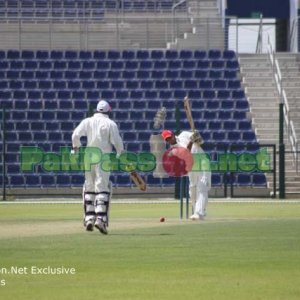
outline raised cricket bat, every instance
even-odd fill
[[[141,191],[146,191],[147,188],[146,184],[144,180],[141,176],[141,175],[134,171],[130,173],[130,177],[131,179],[135,184]]]
[[[192,113],[190,105],[190,101],[188,97],[186,96],[184,99],[184,107],[188,121],[190,125],[192,131],[195,132],[196,129],[195,128],[194,119],[193,121]],[[198,142],[197,143],[199,146],[203,144],[204,142],[204,141],[201,136],[201,140]]]

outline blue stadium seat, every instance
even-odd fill
[[[209,69],[210,67],[210,61],[208,60],[199,60],[197,64],[198,69],[202,69],[206,70],[204,69]]]
[[[240,121],[238,124],[238,129],[243,131],[247,131],[252,130],[251,123],[251,121],[247,120],[242,120],[244,121]]]
[[[213,81],[213,88],[218,89],[223,89],[227,87],[227,81],[225,80],[219,79],[217,79]]]
[[[71,185],[74,186],[82,186],[84,183],[84,177],[81,173],[81,175],[72,174],[71,177]]]
[[[191,101],[191,106],[193,110],[199,110],[204,108],[204,101],[201,101],[198,97],[197,101]]]
[[[254,132],[253,131],[250,131],[242,133],[243,140],[244,140],[248,142],[256,142],[256,137]]]
[[[82,88],[85,89],[94,89],[95,87],[95,82],[92,80],[86,80],[82,81]]]
[[[222,175],[218,173],[213,173],[212,175],[211,182],[212,180],[212,184],[213,188],[215,186],[221,186],[222,184]]]
[[[212,132],[212,139],[216,142],[221,142],[225,140],[226,138],[225,132],[223,131],[215,131],[217,132]]]
[[[206,79],[207,77],[207,71],[203,70],[195,70],[195,78],[202,79]]]
[[[17,50],[8,50],[7,53],[6,57],[8,58],[6,59],[19,59],[20,57],[20,52]]]
[[[170,79],[174,79],[179,78],[179,71],[177,70],[166,70],[165,78]]]
[[[218,59],[222,57],[222,52],[219,50],[209,50],[208,55],[209,58],[212,59]]]
[[[67,62],[65,61],[56,60],[55,62],[54,60],[53,68],[57,70],[57,69],[61,69],[63,70],[67,68]],[[43,63],[45,67],[45,69],[50,69],[51,67],[51,62],[49,61],[45,61],[47,62],[40,62],[40,66],[41,68]]]
[[[23,69],[23,61],[17,61],[13,60],[11,61],[10,62],[10,69],[14,69],[18,70],[19,69]],[[7,64],[7,62],[3,62],[5,63],[1,63],[3,64]],[[27,68],[27,65],[24,66]]]
[[[123,50],[122,53],[122,58],[126,60],[131,60],[135,58],[135,52],[132,50]]]
[[[154,61],[153,66],[154,69],[166,69],[167,67],[167,62],[162,60],[163,61]]]
[[[35,89],[36,89],[38,85],[37,86],[37,81],[33,80],[28,80],[24,81],[24,89],[28,90]]]
[[[168,59],[173,60],[178,58],[178,51],[172,50],[166,50],[165,53],[165,58]]]
[[[168,63],[168,68],[171,69],[181,69],[182,65],[181,66],[181,61],[179,60],[170,60]]]
[[[194,51],[194,58],[197,59],[203,59],[207,58],[207,55],[206,51],[205,51],[198,50]]]
[[[50,50],[50,58],[53,59],[60,60],[58,59],[63,59],[63,51],[52,50],[51,52]]]
[[[211,68],[216,69],[223,69],[225,66],[225,61],[221,60],[215,60],[211,61]]]
[[[138,69],[138,67],[139,65],[137,61],[133,61],[129,60],[125,62],[125,68],[126,70],[131,69]]]
[[[18,79],[20,75],[19,71],[14,71],[8,70],[6,73],[6,78],[8,79],[12,79],[10,80],[14,79]],[[31,79],[33,76],[30,76]],[[26,74],[29,74],[29,72],[27,71],[28,73]]]
[[[6,58],[6,56],[5,51],[1,50],[0,51],[0,60],[2,60]]]
[[[13,90],[19,89],[23,88],[22,83],[22,81],[17,81],[13,80],[15,81],[10,81],[9,88]]]
[[[243,120],[246,119],[246,112],[242,111],[234,111],[233,114],[233,119],[239,120]]]
[[[208,120],[212,120],[216,119],[216,111],[207,110],[205,111],[204,112],[204,119]]]
[[[10,176],[10,180],[9,181],[11,186],[24,186],[25,183],[24,176],[20,175],[12,175],[14,176]]]
[[[106,51],[100,50],[95,50],[93,53],[93,58],[99,60],[107,59],[106,58]]]
[[[47,80],[40,80],[38,83],[38,85],[39,89],[43,90],[47,90],[51,89],[52,86],[51,81]],[[51,75],[55,76],[54,74]]]
[[[241,136],[240,131],[232,131],[228,132],[228,140],[232,142],[237,142],[241,140]]]
[[[164,54],[162,50],[152,50],[151,53],[151,59],[158,60],[160,60],[164,58]]]
[[[242,173],[243,174],[238,174],[237,179],[237,184],[240,186],[247,186],[251,185],[252,181],[251,183],[251,178],[250,174]]]
[[[77,80],[69,80],[68,82],[67,80],[67,85],[69,89],[75,90],[80,89],[81,83],[81,81]]]
[[[212,88],[212,82],[211,80],[203,79],[205,80],[200,80],[199,83],[199,88],[205,89],[210,88]]]
[[[246,98],[244,90],[240,89],[238,90],[233,90],[232,93],[232,98],[235,99],[244,99]]]
[[[85,110],[85,112],[88,108],[87,103],[86,101],[82,101],[78,100],[74,102],[74,109],[83,110]]]
[[[237,125],[236,121],[230,121],[226,120],[225,122],[224,120],[223,126],[225,130],[231,131],[236,130]],[[224,118],[227,119],[229,118]]]
[[[228,80],[228,88],[233,89],[240,89],[241,87],[241,81],[236,79],[234,80]]]
[[[78,52],[74,50],[66,50],[64,53],[64,58],[69,60],[73,60],[77,59],[78,55]]]
[[[59,186],[69,186],[70,184],[70,179],[71,175],[57,174],[56,177],[56,185]]]
[[[50,187],[55,185],[55,175],[41,174],[41,179],[40,183],[41,187]]]
[[[0,61],[0,69],[8,69],[9,68],[9,64],[8,61]]]
[[[36,71],[35,74],[35,78],[38,79],[45,79],[49,78],[49,73],[46,71]],[[32,79],[33,75],[30,75],[34,73],[32,72],[24,71],[24,77],[22,74],[22,78],[27,78]]]
[[[236,109],[241,110],[243,110],[248,111],[249,109],[249,104],[247,100],[245,99],[243,100],[237,100],[236,103]]]
[[[252,185],[257,186],[263,186],[263,187],[267,186],[267,182],[266,177],[263,173],[253,173],[252,176]]]
[[[56,89],[60,89],[58,90],[62,89],[66,89],[67,87],[67,82],[65,81],[59,81],[55,80],[54,82],[53,80],[53,88]]]
[[[206,109],[211,110],[216,110],[220,108],[220,103],[219,99],[213,99],[211,100],[207,100],[206,103]]]
[[[47,51],[42,50],[38,50],[36,53],[36,59],[43,60],[44,60],[49,58],[49,52]]]
[[[140,69],[152,69],[153,67],[153,62],[150,60],[141,60],[140,63]]]
[[[227,79],[236,79],[237,77],[237,71],[233,70],[235,71],[231,70],[224,70],[224,78]]]
[[[60,100],[58,103],[58,108],[61,109],[73,109],[73,106],[72,101],[68,100]]]
[[[226,68],[229,69],[237,70],[239,69],[239,65],[238,61],[234,60],[228,60],[226,63]]]
[[[47,122],[45,125],[45,129],[48,131],[55,131],[59,130],[59,123],[57,122]]]
[[[107,57],[108,59],[112,59],[116,60],[120,58],[120,52],[118,51],[111,50],[107,52]]]
[[[230,60],[232,59],[236,59],[236,55],[234,51],[230,50],[224,50],[223,53],[223,58],[226,59]]]
[[[217,98],[222,99],[231,99],[231,94],[230,90],[225,89],[223,90],[218,90],[217,93]]]
[[[193,52],[190,50],[181,50],[179,56],[180,59],[192,59],[193,57]]]
[[[195,90],[189,90],[187,94],[188,95],[190,99],[197,99],[201,98],[201,91],[197,89]]]
[[[223,76],[222,71],[216,70],[210,70],[209,73],[209,78],[214,79],[218,79],[223,78]]]

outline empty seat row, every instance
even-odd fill
[[[57,111],[47,110],[47,111],[39,109],[35,110],[29,109],[25,111],[24,110],[16,111],[6,111],[6,120],[15,121],[34,121],[38,120],[49,121],[75,120],[79,120],[83,117],[88,117],[88,105],[86,105],[84,110],[81,108],[70,111],[70,109]],[[213,120],[218,119],[232,121],[247,120],[246,116],[247,112],[244,110],[227,110],[229,111],[221,110],[210,110],[202,109],[204,110],[193,112],[195,115],[195,122],[197,122],[197,119],[202,120]],[[122,110],[118,110],[114,109],[112,112],[112,118],[117,121],[123,121],[143,119],[150,121],[153,120],[157,110],[162,106],[158,101],[156,101],[157,105],[149,110],[145,109],[140,111],[128,111],[128,109]],[[182,120],[186,118],[183,112],[180,119]],[[175,118],[173,111],[172,113],[172,118]],[[96,106],[91,105],[93,109]],[[10,129],[13,130],[14,126]],[[11,124],[8,121],[7,124]]]
[[[57,60],[53,61],[49,60],[44,61],[30,60],[4,60],[0,62],[0,69],[13,69],[20,70],[27,69],[66,70],[70,70],[74,69],[79,70],[100,70],[115,69],[119,70],[130,69],[134,70],[141,69],[155,70],[164,69],[230,69],[238,69],[238,62],[234,60],[224,61],[226,60],[179,60],[181,59],[173,60],[148,60],[143,60],[139,61],[135,60],[126,61],[120,60],[114,60],[110,61],[106,60],[97,61],[89,60],[85,61],[75,60]]]
[[[88,90],[95,89],[120,89],[124,90],[141,89],[154,89],[158,90],[163,89],[180,89],[184,88],[188,89],[199,88],[236,89],[241,88],[240,80],[234,79],[225,80],[221,79],[203,79],[197,80],[193,79],[177,80],[169,80],[164,79],[160,80],[68,80],[70,81],[62,80],[12,80],[10,81],[6,80],[0,81],[0,90],[9,90],[13,91],[18,90],[41,90],[39,91],[52,89],[57,91],[61,90],[88,89]]]
[[[112,89],[76,90],[57,90],[53,89],[40,91],[41,90],[30,90],[26,91],[22,90],[17,90],[13,92],[9,90],[0,91],[0,98],[4,100],[6,99],[35,100],[45,99],[48,100],[64,99],[91,100],[102,98],[110,100],[111,99],[130,99],[134,100],[136,99],[140,100],[147,99],[153,100],[166,99],[183,99],[187,94],[191,98],[195,98],[196,100],[192,102],[195,108],[197,108],[198,99],[245,99],[245,95],[243,90],[226,89],[226,90],[221,89],[217,90],[212,88],[208,89],[202,89],[193,89],[189,90],[183,89],[162,89],[158,90],[154,89],[150,90],[144,89],[135,89],[129,90],[125,89],[117,90]]]
[[[10,187],[41,187],[39,188],[48,187],[81,187],[84,181],[84,176],[81,174],[42,174],[38,176],[29,174],[23,175],[17,175],[17,171],[16,174],[10,175],[6,184]],[[212,173],[212,186],[217,187],[223,185],[226,179],[228,185],[232,184],[235,186],[246,187],[258,187],[256,186],[266,187],[267,183],[266,176],[262,173],[243,173],[234,175],[231,177],[226,174],[218,173]],[[171,177],[162,179],[153,177],[154,176],[145,174],[144,177],[149,186],[174,186],[175,179]],[[133,186],[133,184],[130,180],[128,174],[124,173],[125,174],[114,175],[110,178],[113,183],[119,186]]]
[[[56,8],[52,8],[52,9],[36,7],[37,8],[0,8],[0,17],[3,18],[7,17],[9,18],[13,17],[18,18],[28,18],[32,19],[39,18],[61,18],[65,20],[69,18],[80,18],[84,17],[95,18],[103,18],[105,13],[104,9],[98,8],[91,9],[81,8],[74,9],[66,8],[62,9]]]
[[[143,60],[148,59],[169,59],[173,60],[180,59],[193,59],[200,60],[208,58],[211,59],[223,59],[236,61],[236,55],[234,51],[228,50],[221,51],[216,49],[207,51],[199,50],[127,50],[119,50],[121,51],[111,50],[80,51],[68,50],[63,51],[55,50],[50,51],[42,50],[35,51],[29,50],[14,50],[0,51],[0,59],[29,59],[46,60],[50,58],[53,59],[65,59],[70,60],[81,59],[85,60],[94,59],[99,60],[108,59],[117,60],[122,59],[126,60],[141,59]]]
[[[131,70],[111,71],[113,70],[101,71],[98,70],[94,71],[74,71],[70,70],[64,71],[40,71],[25,70],[21,71],[13,70],[5,70],[7,71],[0,70],[0,80],[4,80],[7,79],[11,80],[18,79],[63,79],[69,80],[78,79],[96,79],[94,80],[101,79],[146,79],[174,79],[183,78],[188,79],[190,78],[201,79],[205,78],[207,73],[203,73],[203,70],[173,70],[168,69],[164,70],[139,70],[135,71]],[[224,78],[236,78],[236,72],[230,72],[226,73],[224,72]]]

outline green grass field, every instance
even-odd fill
[[[0,206],[0,299],[40,299],[115,299],[119,300],[176,299],[234,299],[251,300],[258,299],[287,300],[300,299],[300,204],[230,204],[210,203],[207,221],[197,222],[186,220],[180,221],[178,204],[113,204],[111,210],[111,222],[108,235],[104,236],[95,231],[90,233],[85,231],[82,225],[82,213],[80,204],[59,205],[53,204],[34,205],[22,204]],[[57,268],[61,267],[76,269],[75,275],[36,275],[29,272],[33,266]],[[5,270],[10,271],[12,266],[20,268],[18,274],[5,274]],[[166,222],[159,223],[160,216],[166,216]]]

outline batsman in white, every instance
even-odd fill
[[[211,171],[191,171],[188,173],[189,179],[189,194],[193,207],[193,213],[190,217],[190,219],[195,220],[203,220],[206,215],[206,209],[208,201],[208,192],[211,187]],[[205,153],[199,144],[199,141],[202,139],[198,131],[191,132],[187,131],[183,131],[176,137],[173,132],[169,130],[163,130],[161,134],[165,141],[173,147],[183,147],[187,149],[192,153]]]
[[[110,173],[102,170],[99,164],[93,164],[90,171],[85,171],[85,182],[83,188],[84,220],[87,231],[93,231],[94,225],[102,234],[107,234],[109,211],[109,205],[111,194],[111,184],[109,180]],[[83,136],[87,136],[87,147],[96,147],[100,149],[102,153],[112,153],[112,145],[115,148],[118,156],[122,153],[124,148],[122,139],[121,139],[118,128],[115,122],[109,118],[109,113],[111,109],[110,105],[105,100],[100,100],[97,106],[96,113],[91,117],[84,119],[75,129],[72,136],[72,140],[73,150],[77,151],[81,145],[80,138]]]

